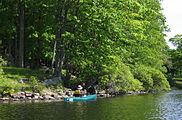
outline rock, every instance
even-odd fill
[[[8,98],[0,98],[0,100],[4,101],[8,101],[10,99]]]
[[[58,95],[62,95],[60,96],[65,95],[65,93],[59,92],[58,91]]]
[[[102,91],[98,91],[98,94],[106,94],[106,91],[104,90]]]
[[[126,94],[134,94],[134,92],[132,91],[127,91]]]
[[[40,98],[40,94],[39,93],[36,93],[32,94],[32,96],[34,100],[38,100]]]
[[[25,99],[25,96],[23,95],[18,97],[21,99]]]
[[[40,94],[39,93],[35,93],[32,95],[36,96],[40,96]]]
[[[59,96],[58,94],[57,99],[64,99],[64,97],[60,95]]]
[[[50,100],[48,99],[52,96],[48,95],[46,95],[42,97],[46,100]]]
[[[147,92],[143,91],[141,91],[140,94],[147,94]]]
[[[67,95],[63,95],[64,98],[69,96],[67,96]]]
[[[72,92],[70,91],[66,91],[66,95],[71,96],[72,94]]]
[[[25,82],[21,79],[19,79],[20,84],[21,83],[23,83]]]
[[[56,84],[61,83],[61,81],[62,81],[60,77],[54,77],[56,78],[46,80],[44,81],[43,82],[44,85],[48,86]]]
[[[18,80],[19,82],[20,83],[24,83],[29,81],[29,79],[27,78],[22,78]]]
[[[74,95],[74,91],[72,91],[72,90],[68,88],[64,88],[65,94],[65,95],[69,96],[73,96]]]
[[[106,97],[106,94],[98,94],[98,97]]]
[[[40,98],[39,96],[40,100],[44,100],[44,99],[41,95]]]
[[[111,95],[110,94],[106,94],[106,97],[111,97]]]
[[[15,101],[19,101],[19,99],[18,98],[14,98],[11,100]]]
[[[32,97],[32,92],[25,92],[25,96],[28,97]]]
[[[18,92],[19,95],[25,95],[25,92]]]
[[[33,98],[34,100],[38,100],[39,98],[39,96],[34,96]]]
[[[32,97],[27,97],[28,100],[32,100]]]
[[[50,100],[55,100],[55,98],[50,96],[49,99]]]

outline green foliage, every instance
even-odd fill
[[[27,0],[29,1],[24,2],[26,10],[25,16],[26,20],[25,31],[25,63],[32,68],[38,68],[42,65],[50,66],[51,60],[53,56],[53,47],[56,40],[57,42],[57,46],[56,51],[58,56],[54,65],[62,70],[62,62],[63,64],[63,69],[66,69],[66,72],[62,78],[66,78],[67,85],[70,86],[76,83],[84,82],[89,85],[98,80],[103,87],[103,88],[112,83],[117,91],[138,90],[164,89],[169,87],[162,72],[166,72],[164,65],[167,61],[167,57],[165,52],[166,44],[164,37],[165,35],[163,32],[168,30],[165,24],[165,18],[160,11],[162,9],[158,0],[149,1],[149,0],[97,0],[83,0],[79,1],[71,0],[67,1],[63,0],[61,5],[59,0],[53,1],[43,1],[39,0],[33,1]],[[14,56],[15,62],[18,62],[16,48],[18,43],[14,44],[19,37],[17,33],[19,33],[18,26],[19,22],[17,18],[18,12],[17,5],[12,3],[12,1],[4,1],[0,10],[1,16],[0,26],[5,25],[0,31],[3,40],[1,46]],[[17,80],[21,78],[30,78],[32,84],[38,84],[37,79],[44,75],[32,72],[30,69],[16,69],[17,71],[12,70],[8,68],[3,68],[6,76]],[[71,75],[75,76],[76,79],[71,79]],[[182,53],[174,53],[178,56]],[[62,60],[59,54],[64,56]],[[57,14],[55,16],[55,10]],[[60,35],[58,34],[60,30]]]
[[[182,78],[173,78],[174,81],[182,81]]]
[[[32,70],[28,68],[24,68],[10,67],[2,67],[3,71],[4,71],[4,75],[8,78],[10,78],[17,81],[18,80],[24,78],[30,78],[31,76],[35,77],[39,79],[46,79],[49,75],[50,77],[50,74],[46,74],[39,70]]]
[[[0,55],[0,79],[4,78],[3,77],[3,73],[4,75],[3,69],[1,67],[5,62]]]
[[[30,84],[34,86],[37,85],[38,85],[38,81],[36,77],[32,76],[29,78],[29,80]]]
[[[9,67],[2,67],[3,71],[4,69],[4,74],[0,76],[1,77],[0,82],[0,93],[7,94],[11,93],[15,93],[21,90],[21,88],[26,88],[24,89],[32,91],[32,88],[36,88],[37,91],[42,91],[45,87],[45,86],[41,84],[38,80],[39,79],[45,79],[47,75],[42,73],[42,72],[35,70],[25,69],[21,68]],[[21,83],[20,84],[19,79],[23,79],[21,78],[29,78],[29,81],[25,81],[25,83]]]
[[[177,48],[174,50],[168,50],[170,57],[171,62],[172,60],[172,68],[169,69],[169,74],[170,74],[174,77],[182,77],[182,35],[177,35],[170,39],[170,40]]]
[[[138,67],[137,65],[133,71],[134,77],[143,83],[143,88],[144,86],[145,90],[169,90],[170,88],[170,86],[167,80],[162,72],[154,68],[148,67],[149,66],[138,65]]]
[[[113,65],[113,69],[111,75],[111,82],[112,80],[115,87],[116,85],[116,90],[119,91],[129,91],[127,90],[138,91],[143,90],[142,84],[143,83],[134,78],[133,74],[131,72],[130,68],[123,63],[122,62],[118,62],[114,67]]]
[[[8,78],[2,78],[4,79],[0,79],[0,93],[5,94],[10,94],[15,93],[20,91],[22,87],[29,87],[29,85],[22,84],[18,82]]]
[[[142,82],[134,78],[133,73],[132,75],[130,67],[123,63],[119,57],[115,57],[115,63],[109,66],[104,66],[103,73],[103,75],[98,78],[98,79],[103,87],[106,86],[113,89],[113,90],[118,91],[131,91],[129,90],[135,91],[139,91],[144,90]]]

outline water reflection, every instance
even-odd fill
[[[98,99],[97,101],[77,102],[70,102],[66,103],[62,102],[44,103],[10,103],[0,104],[0,120],[63,120],[61,119],[68,120],[124,120],[182,120],[182,103],[181,105],[182,97],[182,90],[176,90],[174,91],[170,91],[166,93],[142,95],[132,95],[130,96],[126,95],[118,97],[105,99]]]
[[[152,118],[158,118],[162,120],[182,120],[182,103],[181,105],[182,101],[182,92],[181,90],[177,90],[175,91],[171,91],[165,94],[161,94],[157,99],[156,106],[158,106],[158,110],[157,108],[158,113],[157,115],[153,115],[154,117]]]

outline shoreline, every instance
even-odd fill
[[[23,92],[19,92],[15,94],[12,94],[8,96],[4,97],[1,96],[0,99],[0,103],[28,103],[37,102],[35,103],[40,102],[57,102],[64,101],[64,98],[67,97],[73,97],[74,91],[73,91],[70,89],[64,88],[66,89],[65,92],[59,92],[57,93],[49,91],[43,91],[43,93],[42,94],[38,93],[29,92],[27,91]],[[155,93],[154,92],[150,92],[138,91],[137,92],[131,91],[119,93],[120,92],[116,93],[117,92],[113,93],[108,93],[104,90],[100,91],[98,91],[97,96],[97,98],[108,98],[124,95],[139,95],[151,93]]]

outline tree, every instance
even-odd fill
[[[173,43],[173,45],[177,47],[177,49],[175,50],[171,50],[169,51],[170,53],[173,66],[173,67],[170,72],[172,73],[174,77],[182,77],[182,35],[175,35],[172,39],[171,37],[169,41]]]
[[[25,15],[24,17],[25,12],[24,14],[25,10],[23,9],[25,9],[25,5],[24,5],[23,1],[17,0],[19,15],[19,19],[20,27],[19,31],[20,29],[19,34],[20,32],[19,39],[20,37],[19,42],[19,67],[22,67],[23,69],[24,65],[24,34],[25,26],[24,28],[25,20]]]

